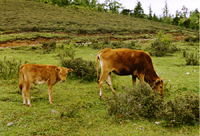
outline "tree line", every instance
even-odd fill
[[[197,8],[193,11],[190,11],[190,13],[188,13],[189,9],[184,6],[182,7],[181,11],[176,10],[176,14],[175,16],[170,14],[169,13],[167,2],[166,1],[163,10],[163,16],[157,17],[154,12],[154,15],[150,4],[149,9],[149,14],[144,14],[144,9],[143,11],[142,5],[140,1],[137,1],[137,3],[134,9],[132,10],[123,8],[122,4],[120,3],[116,0],[105,0],[105,2],[103,3],[98,3],[98,0],[35,0],[38,1],[50,4],[55,5],[62,7],[68,6],[73,7],[78,7],[76,6],[82,7],[93,10],[101,12],[104,12],[116,14],[121,14],[129,16],[131,16],[139,18],[147,19],[159,22],[170,24],[178,26],[192,29],[199,30],[199,18],[200,14]],[[189,14],[189,17],[186,15]]]

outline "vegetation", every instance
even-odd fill
[[[114,14],[93,11],[81,7],[74,4],[66,7],[59,7],[55,4],[47,4],[31,0],[0,0],[0,92],[0,135],[170,135],[199,135],[198,113],[199,109],[199,66],[192,63],[187,66],[186,61],[189,55],[194,54],[193,59],[198,61],[199,51],[198,35],[196,30],[185,29],[144,19],[136,18],[129,16]],[[169,53],[165,56],[158,57],[152,56],[154,67],[159,76],[165,79],[164,98],[160,98],[160,94],[155,92],[148,86],[141,87],[138,80],[137,88],[133,89],[130,76],[114,76],[112,73],[112,84],[119,97],[114,97],[110,89],[107,85],[103,85],[105,100],[103,101],[99,99],[99,87],[96,81],[96,68],[95,64],[96,54],[102,49],[106,47],[113,48],[127,48],[143,50],[150,52],[154,43],[159,41],[169,47]],[[74,71],[69,73],[66,83],[62,82],[54,86],[54,103],[50,106],[48,99],[47,85],[31,86],[31,101],[34,101],[32,108],[24,106],[22,102],[22,96],[18,86],[18,80],[19,66],[25,63],[49,64],[73,68]],[[171,50],[179,49],[171,52]]]
[[[135,18],[128,16],[113,14],[99,12],[95,12],[90,10],[83,9],[78,7],[78,8],[65,7],[61,8],[60,7],[33,1],[27,1],[21,0],[17,1],[13,0],[5,1],[0,1],[0,10],[1,8],[0,17],[1,17],[0,24],[0,30],[3,33],[7,32],[34,31],[58,31],[84,34],[85,33],[91,34],[98,33],[115,33],[119,32],[130,33],[147,33],[156,32],[162,30],[163,32],[171,30],[175,30],[180,33],[183,30],[178,27],[166,24],[155,22],[150,21],[145,19]]]

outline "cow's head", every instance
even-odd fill
[[[154,83],[153,87],[152,85],[153,89],[153,90],[157,90],[157,91],[161,92],[162,97],[164,97],[164,79],[160,78],[162,79],[158,78]]]
[[[58,71],[58,76],[59,76],[61,81],[64,82],[65,82],[68,72],[74,71],[70,68],[59,67],[59,68],[54,69],[57,71]]]

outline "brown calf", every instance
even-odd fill
[[[108,48],[101,50],[97,55],[96,59],[97,63],[97,74],[98,82],[100,90],[100,98],[103,99],[102,86],[105,79],[110,88],[115,95],[116,95],[116,93],[112,86],[111,79],[111,72],[112,72],[118,75],[132,75],[132,83],[134,87],[136,84],[136,77],[137,79],[138,77],[141,82],[146,82],[155,90],[160,91],[162,96],[164,96],[164,83],[163,85],[164,80],[159,78],[154,69],[153,65],[152,60],[149,54],[148,54],[143,51],[127,49],[112,49]],[[101,76],[99,80],[98,65],[98,59],[100,60],[101,68]]]
[[[48,65],[30,64],[25,64],[20,67],[19,80],[19,87],[22,92],[23,100],[23,104],[26,105],[26,99],[29,106],[31,107],[30,96],[30,88],[32,83],[36,85],[37,84],[48,84],[49,101],[51,105],[53,101],[52,91],[53,93],[53,85],[54,85],[60,81],[65,82],[68,72],[70,72],[73,70],[71,69],[65,68],[52,65]]]

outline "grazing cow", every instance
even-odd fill
[[[142,83],[146,82],[155,90],[160,91],[162,96],[164,96],[164,79],[160,79],[156,73],[153,66],[152,60],[149,54],[148,54],[143,51],[127,49],[113,49],[107,48],[102,50],[97,54],[96,60],[97,62],[97,74],[98,82],[100,90],[100,98],[103,99],[102,86],[105,79],[110,88],[115,95],[116,95],[116,93],[112,86],[111,79],[111,72],[112,72],[118,75],[132,75],[132,83],[134,87],[136,84],[136,76]],[[98,65],[98,59],[100,60],[101,70],[101,76],[99,80]]]
[[[53,101],[52,91],[53,93],[53,85],[54,85],[60,81],[65,82],[68,72],[70,72],[73,70],[71,69],[65,68],[52,65],[48,65],[30,64],[25,64],[20,67],[19,78],[19,87],[22,92],[23,100],[23,104],[26,105],[26,99],[29,106],[31,107],[30,98],[30,92],[29,94],[30,88],[32,83],[36,85],[37,84],[44,84],[44,83],[48,84],[49,101],[51,105]]]

